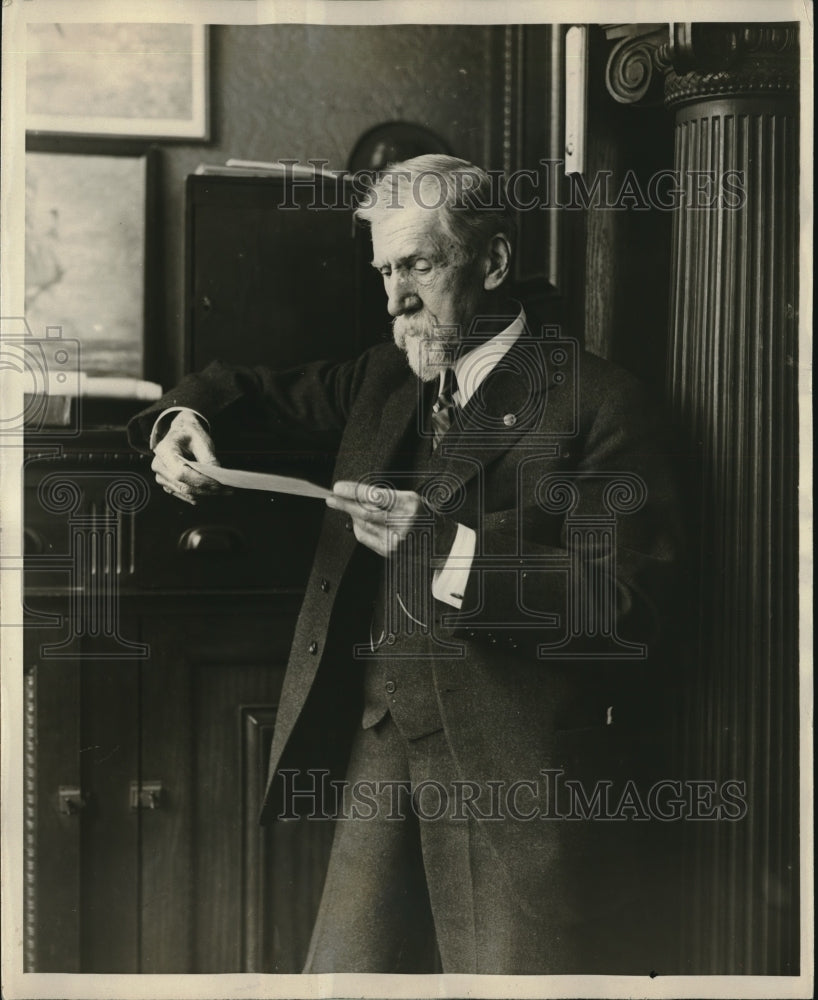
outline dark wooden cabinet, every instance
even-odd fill
[[[372,247],[366,230],[354,224],[352,184],[318,174],[312,178],[254,177],[227,175],[192,175],[187,178],[186,276],[186,370],[199,370],[215,358],[242,364],[264,363],[281,369],[317,358],[345,359],[356,355],[379,338],[391,335],[381,280],[369,265]]]
[[[243,493],[192,508],[172,500],[152,483],[146,460],[128,451],[122,431],[89,433],[67,451],[32,450],[26,464],[26,855],[27,963],[36,971],[161,972],[299,971],[304,959],[332,832],[329,823],[261,829],[258,819],[270,740],[291,636],[310,559],[320,503]]]

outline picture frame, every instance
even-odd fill
[[[207,25],[156,23],[43,23],[28,23],[26,36],[27,132],[45,135],[60,134],[158,139],[209,140],[209,39]]]
[[[153,147],[124,143],[89,143],[56,139],[39,139],[28,144],[26,154],[25,300],[27,321],[34,332],[60,329],[63,341],[75,345],[77,370],[91,376],[142,379],[152,376],[154,365],[145,331],[154,323],[155,290],[150,277],[155,253],[155,183],[157,152]]]

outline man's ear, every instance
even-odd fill
[[[500,287],[506,279],[510,268],[511,256],[511,246],[505,234],[497,234],[490,240],[485,260],[485,268],[483,284],[486,291],[492,291]]]

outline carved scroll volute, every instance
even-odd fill
[[[605,29],[608,39],[617,39],[608,57],[605,78],[608,91],[617,102],[624,104],[661,104],[663,97],[664,74],[668,67],[668,51],[669,31],[667,25],[606,25]]]

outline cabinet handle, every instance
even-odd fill
[[[129,805],[132,810],[145,809],[155,810],[160,807],[164,794],[163,786],[161,781],[140,781],[130,781],[129,792]]]
[[[31,528],[27,527],[24,530],[24,555],[38,555],[43,554],[46,550],[46,542],[42,535],[38,532]]]
[[[79,787],[75,786],[58,786],[59,814],[69,816],[78,815],[85,806],[85,800]]]
[[[238,553],[242,548],[242,536],[236,529],[225,526],[215,525],[213,526],[198,526],[187,529],[179,538],[178,547],[180,551],[218,554],[227,553]]]

